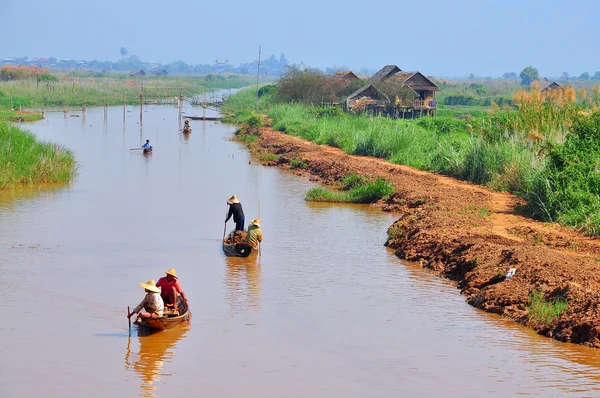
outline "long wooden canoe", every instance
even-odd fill
[[[168,314],[160,318],[150,318],[141,320],[137,323],[139,328],[146,328],[156,330],[165,330],[170,329],[182,322],[187,321],[191,318],[191,312],[188,305],[185,301],[181,300],[179,307],[180,309],[180,315],[176,316],[170,315]]]
[[[143,151],[144,154],[150,154],[152,153],[152,149],[148,149],[144,148]]]
[[[229,243],[233,241],[232,238],[233,234],[237,231],[232,231],[224,240],[222,243],[223,250],[226,256],[231,257],[247,257],[257,252],[258,251],[246,243]]]

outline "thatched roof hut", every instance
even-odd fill
[[[562,90],[563,88],[562,86],[555,82],[552,82],[551,84],[542,90],[542,92],[546,92],[552,90]]]
[[[395,65],[386,65],[369,79],[369,83],[374,84],[380,83],[385,80],[388,79],[398,73],[401,72],[401,69]]]
[[[348,83],[352,82],[356,80],[360,80],[360,78],[353,72],[348,70],[346,71],[340,71],[336,72],[334,76]]]
[[[359,107],[371,106],[376,105],[382,105],[390,102],[389,98],[385,94],[381,92],[371,84],[368,85],[357,90],[351,94],[346,98],[345,103],[347,109],[353,109]]]
[[[138,69],[131,71],[129,75],[132,76],[144,76],[146,74],[144,70],[142,69]]]

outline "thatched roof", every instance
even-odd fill
[[[355,73],[349,70],[345,70],[347,71],[340,71],[336,72],[334,76],[342,79],[346,81],[349,81],[358,80],[359,78]]]
[[[429,79],[419,72],[400,72],[395,74],[392,78],[397,79],[404,85],[414,90],[440,91],[439,87]]]
[[[130,76],[143,75],[145,75],[145,71],[142,69],[137,69],[130,72]]]
[[[356,99],[364,97],[368,97],[373,99],[384,100],[389,102],[389,98],[383,93],[378,90],[371,84],[368,85],[357,90],[351,94],[347,97],[346,101],[353,99]]]
[[[401,72],[401,69],[395,65],[386,65],[369,79],[369,83],[376,84],[381,82],[391,77],[400,72]]]
[[[542,90],[542,92],[545,92],[550,90],[563,89],[563,87],[557,83],[556,82],[552,82],[551,84]]]

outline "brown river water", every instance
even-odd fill
[[[88,109],[84,117],[64,117],[62,113],[49,113],[45,120],[23,126],[43,138],[65,145],[74,151],[80,164],[78,176],[71,185],[0,192],[0,315],[0,397],[262,397],[452,397],[509,396],[572,397],[600,396],[600,351],[551,341],[494,315],[486,314],[467,305],[453,283],[434,276],[417,265],[403,263],[382,245],[394,217],[366,206],[305,203],[303,193],[314,183],[278,169],[259,166],[242,146],[229,140],[235,128],[216,122],[192,121],[193,134],[187,139],[183,138],[177,109],[165,106],[144,106],[142,129],[139,123],[139,107],[129,107],[124,120],[122,107],[109,108],[106,123],[103,109]],[[133,327],[130,336],[126,316],[127,305],[135,306],[145,295],[137,283],[162,277],[164,270],[175,267],[194,313],[190,323],[169,331],[143,336]],[[220,245],[228,195],[236,193],[241,200],[248,220],[258,216],[259,205],[265,238],[259,259],[233,259],[224,257]],[[156,150],[150,157],[131,150],[148,137]]]

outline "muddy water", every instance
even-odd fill
[[[110,108],[105,122],[103,109],[90,109],[84,117],[65,117],[61,114],[49,114],[46,120],[26,126],[39,136],[72,147],[81,163],[78,177],[70,186],[5,192],[0,197],[0,315],[0,397],[133,397],[198,396],[221,397],[379,397],[414,396],[477,397],[487,394],[503,397],[517,395],[569,397],[600,396],[600,352],[544,339],[498,317],[483,313],[467,305],[452,283],[440,279],[414,265],[401,263],[381,245],[393,217],[367,207],[306,204],[301,197],[311,184],[308,180],[257,165],[240,145],[228,140],[233,128],[212,122],[192,122],[193,133],[186,139],[178,131],[180,124],[176,108],[145,106],[143,126],[139,126],[139,108],[129,108],[123,125],[123,108]],[[170,267],[176,268],[194,313],[190,325],[148,336],[128,332],[125,307],[139,303],[144,293],[137,283],[157,278]],[[228,259],[220,251],[226,198],[235,192],[241,199],[248,219],[258,216],[258,197],[265,238],[260,259]],[[156,150],[150,157],[129,150],[149,138]]]

